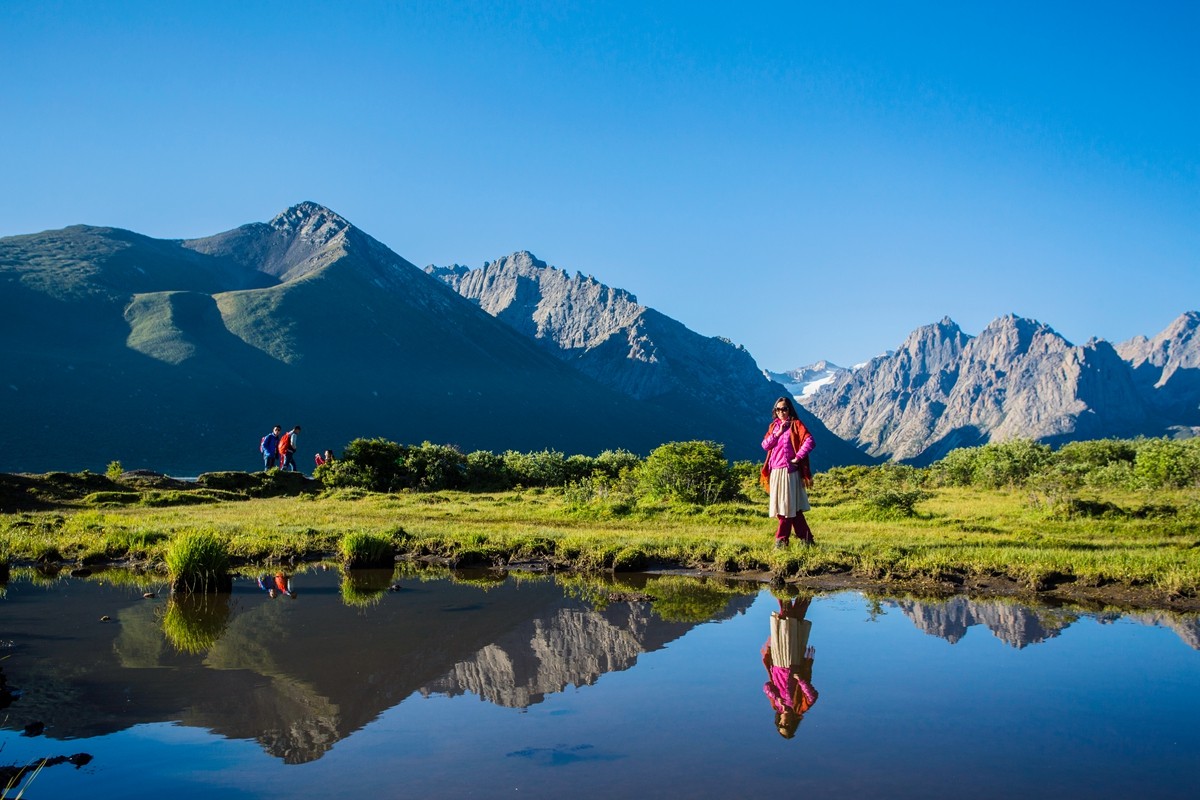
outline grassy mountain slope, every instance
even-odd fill
[[[298,463],[306,469],[314,452],[362,436],[383,436],[400,441],[430,440],[492,450],[552,448],[587,453],[620,446],[644,452],[665,441],[698,438],[727,439],[728,426],[716,409],[708,420],[682,418],[663,405],[632,401],[578,373],[323,207],[302,203],[271,221],[192,241],[155,240],[126,231],[81,226],[0,240],[0,372],[0,397],[9,430],[0,471],[102,469],[108,461],[184,474],[220,468],[255,468],[257,442],[273,423],[304,426]],[[730,455],[751,455],[758,442],[730,441]]]

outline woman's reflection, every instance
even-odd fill
[[[779,599],[779,610],[771,613],[769,638],[762,648],[763,662],[769,677],[763,688],[775,712],[775,724],[780,735],[786,738],[793,737],[804,715],[818,699],[818,693],[812,684],[812,671],[815,648],[808,645],[812,624],[805,618],[812,596]]]

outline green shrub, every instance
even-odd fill
[[[1167,488],[1182,488],[1196,485],[1200,480],[1200,449],[1194,440],[1184,441],[1160,438],[1141,440],[1137,443],[1137,453],[1133,469],[1135,479],[1140,486],[1150,489]]]
[[[954,486],[971,486],[974,480],[976,458],[981,448],[976,447],[972,448],[960,448],[953,450],[932,466],[943,484]]]
[[[934,465],[934,469],[944,483],[963,486],[972,485],[987,488],[999,488],[1007,486],[1021,486],[1030,478],[1042,470],[1051,462],[1053,454],[1051,448],[1047,445],[1023,439],[1014,439],[1002,442],[995,442],[973,448],[961,448],[950,453]]]
[[[325,485],[336,488],[355,487],[377,492],[393,491],[404,487],[404,460],[407,448],[382,438],[365,439],[359,438],[350,442],[343,451],[342,459],[335,462],[322,480]],[[330,478],[335,478],[333,483],[328,482]]]
[[[387,485],[387,481],[380,480],[378,473],[368,467],[346,459],[342,459],[317,467],[314,471],[314,478],[322,483],[328,489],[332,490],[385,491],[374,487]]]
[[[864,498],[864,505],[878,518],[910,518],[916,515],[915,504],[932,496],[929,492],[919,489],[903,489],[882,487],[868,492]]]
[[[734,462],[731,466],[732,479],[738,493],[744,498],[756,500],[766,497],[766,492],[761,485],[760,478],[762,462],[741,460]]]
[[[1133,463],[1129,462],[1119,461],[1084,473],[1083,482],[1088,486],[1098,488],[1108,488],[1131,489],[1136,487],[1136,481]]]
[[[513,484],[511,477],[506,467],[504,458],[491,452],[482,450],[470,453],[466,456],[465,475],[465,483],[468,490],[475,491],[503,491],[511,488]]]
[[[1087,472],[1092,472],[1116,464],[1133,464],[1137,455],[1137,449],[1134,443],[1126,440],[1109,439],[1065,443],[1055,454],[1054,459],[1057,464],[1079,466]]]
[[[814,488],[818,491],[852,492],[857,490],[861,484],[872,482],[875,474],[872,467],[864,465],[850,465],[848,466],[834,467],[824,472],[814,476]]]
[[[730,499],[736,494],[736,485],[731,467],[725,457],[722,445],[709,441],[690,441],[664,444],[654,450],[647,458],[639,470],[639,487],[646,495],[692,503],[709,504]]]
[[[448,445],[436,445],[426,440],[419,446],[404,448],[401,478],[404,487],[427,491],[464,488],[466,473],[466,457],[455,447]]]
[[[600,453],[595,459],[595,468],[611,478],[617,478],[622,474],[636,469],[641,466],[642,460],[638,455],[626,450],[620,449],[616,450],[607,450]]]
[[[119,460],[114,460],[107,465],[106,471],[106,475],[109,479],[114,481],[119,480],[124,473],[124,470],[122,464]]]
[[[586,478],[599,471],[599,466],[596,458],[589,456],[576,454],[566,458],[564,462],[565,482],[577,481]]]
[[[564,453],[547,449],[542,451],[525,453],[509,450],[503,454],[504,465],[513,483],[528,487],[562,487],[568,482],[568,472]]]

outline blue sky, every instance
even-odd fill
[[[950,315],[971,335],[1007,312],[1039,319],[1075,342],[1156,334],[1184,311],[1200,305],[1200,2],[569,3],[0,2],[0,236],[80,224],[113,225],[164,238],[196,237],[267,219],[302,199],[329,206],[415,264],[481,264],[519,249],[622,289],[696,330],[744,344],[764,368],[786,369],[826,358],[846,366],[898,345],[911,329]]]

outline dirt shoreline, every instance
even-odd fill
[[[618,576],[669,575],[727,580],[817,592],[857,591],[885,595],[915,595],[919,597],[946,598],[961,595],[971,598],[1005,599],[1037,605],[1056,607],[1069,606],[1091,611],[1165,611],[1177,613],[1200,613],[1200,597],[1180,597],[1149,588],[1112,584],[1101,586],[1083,586],[1066,579],[1054,585],[1034,589],[1005,576],[876,578],[845,572],[784,576],[771,571],[751,570],[735,572],[722,571],[715,566],[657,563],[637,571],[584,570],[568,563],[549,559],[513,561],[504,564],[447,558],[416,553],[398,553],[395,560],[454,569],[481,569],[499,572],[572,573]],[[160,562],[130,559],[114,559],[83,564],[77,561],[25,562],[13,561],[12,567],[30,567],[57,572],[69,571],[72,576],[82,577],[106,569],[120,569],[159,574],[166,580],[165,566]],[[268,561],[235,560],[234,569],[255,566],[275,568],[282,564],[292,568],[337,560],[335,554],[329,553],[319,557],[307,556]]]

